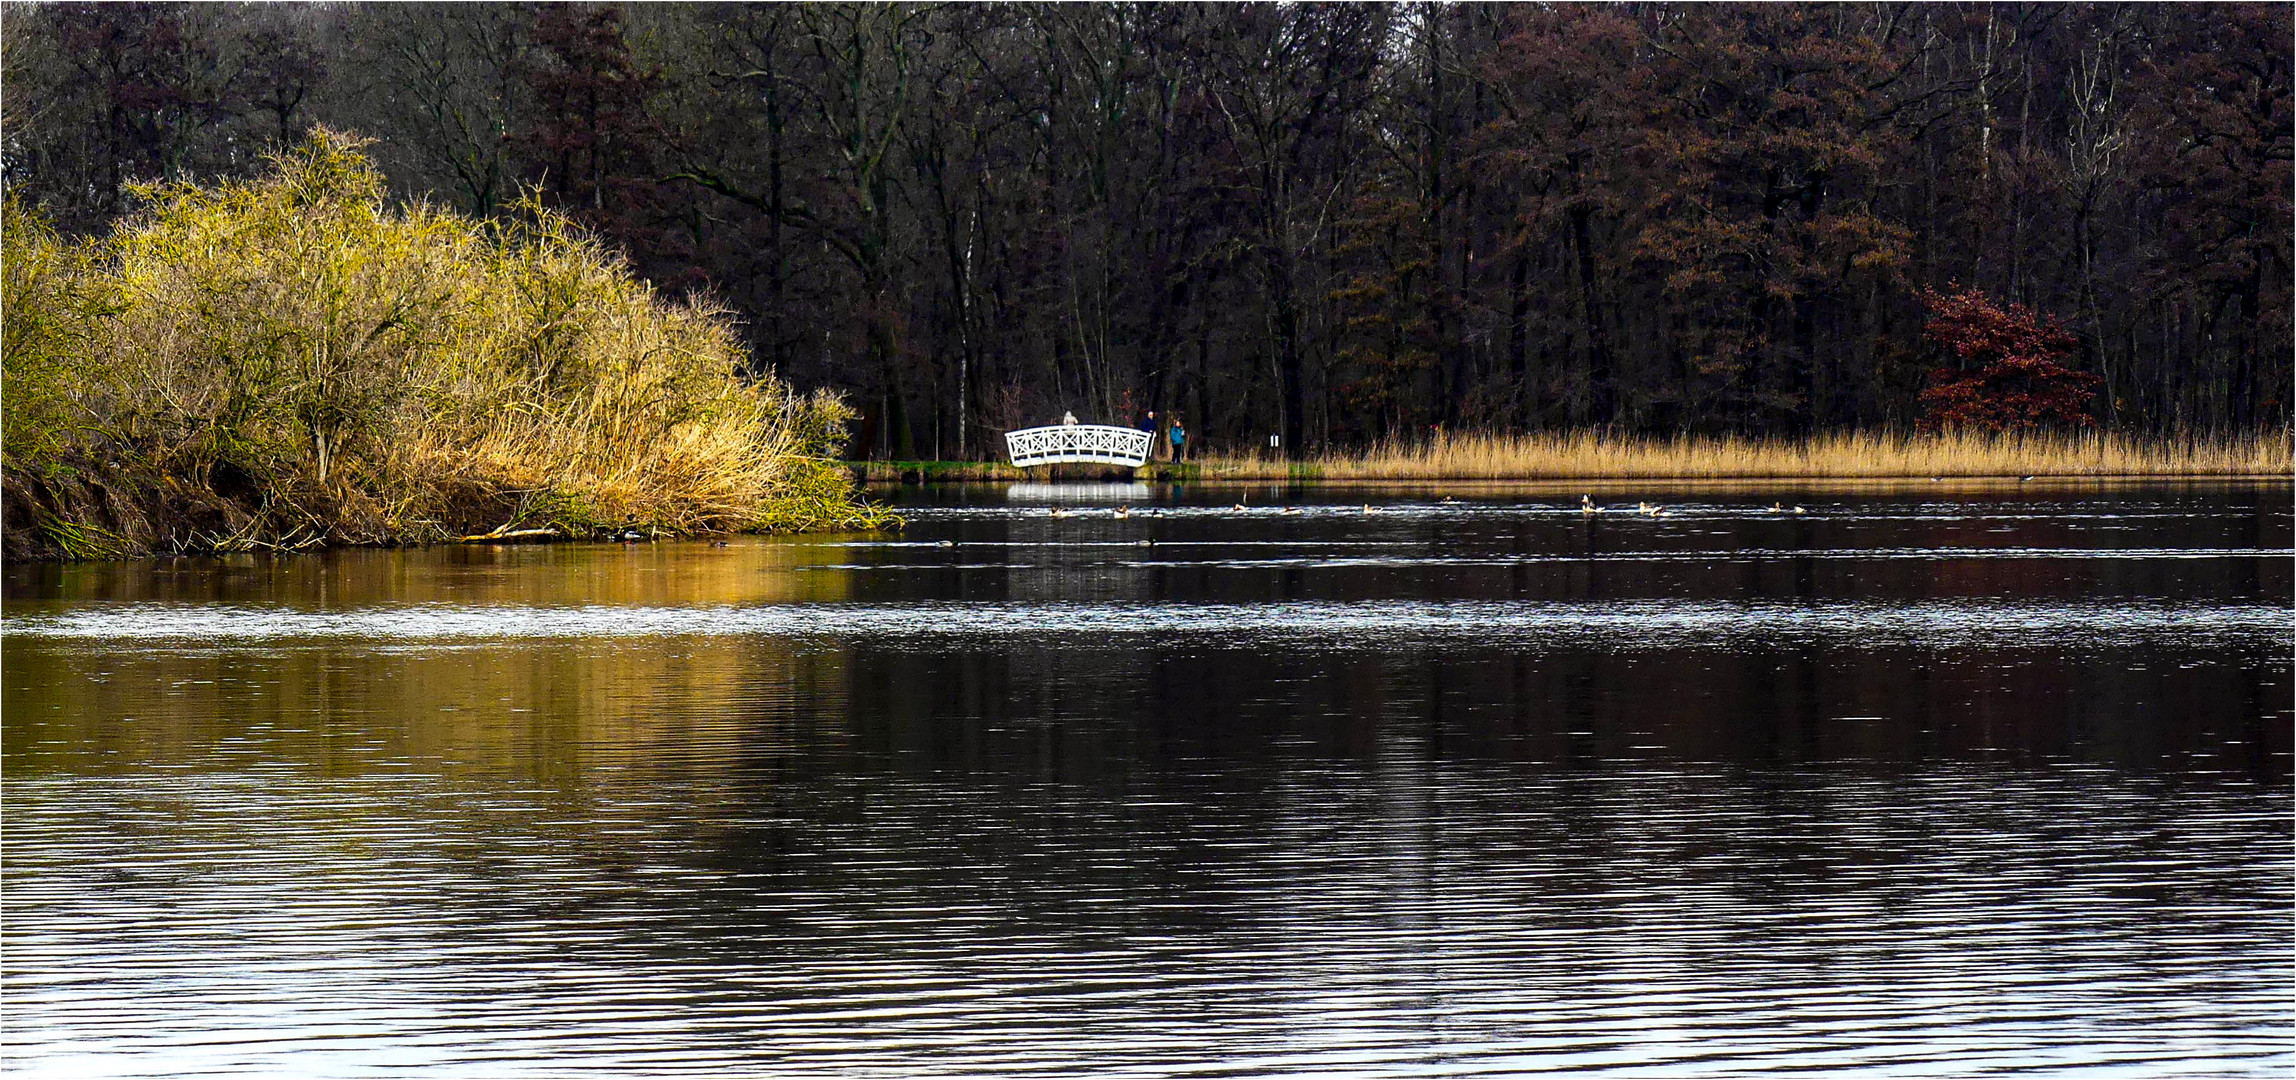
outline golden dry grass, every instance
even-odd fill
[[[1423,444],[1378,446],[1363,452],[1296,463],[1250,455],[1211,455],[1199,464],[1206,479],[1308,479],[1337,481],[1609,479],[1702,480],[1790,478],[1861,479],[2025,477],[2288,477],[2292,467],[2291,442],[2283,432],[2217,439],[2152,439],[2110,434],[1831,434],[1804,441],[1701,437],[1608,438],[1589,433],[1525,435],[1446,434]]]

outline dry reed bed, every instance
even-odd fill
[[[2289,477],[2292,466],[2291,442],[2284,432],[2211,439],[2147,439],[2111,434],[1832,434],[1801,441],[1698,437],[1610,438],[1583,433],[1544,435],[1446,434],[1421,445],[1380,445],[1364,452],[1297,463],[1251,455],[1211,455],[1199,464],[1206,479],[1304,479],[1340,481],[1601,479],[1609,480],[1863,479],[2027,477]]]

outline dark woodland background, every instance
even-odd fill
[[[1914,425],[1931,370],[1953,361],[1924,341],[1922,287],[1968,286],[2058,319],[2080,342],[2070,366],[2103,377],[2093,419],[2112,430],[2209,435],[2288,424],[2291,374],[2291,9],[2287,4],[1428,5],[8,5],[2,8],[5,186],[68,232],[96,232],[133,207],[123,181],[244,176],[315,123],[368,136],[397,193],[484,216],[514,214],[524,191],[591,224],[665,292],[710,295],[742,318],[757,362],[801,384],[842,387],[862,410],[857,455],[954,457],[987,451],[1000,430],[1076,413],[1113,422],[1178,409],[1201,443],[1262,446],[1276,432],[1294,453],[1453,428],[1777,435]]]

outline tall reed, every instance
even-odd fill
[[[851,413],[831,394],[800,395],[772,376],[741,377],[745,354],[723,310],[659,296],[612,253],[564,218],[532,204],[507,221],[481,222],[423,205],[392,208],[359,140],[321,130],[251,183],[143,187],[144,208],[101,239],[66,243],[16,206],[6,214],[4,456],[13,531],[38,518],[118,535],[120,549],[188,549],[288,543],[430,541],[467,533],[546,529],[575,536],[610,526],[676,531],[872,526],[884,521],[831,460]]]
[[[1429,480],[1868,478],[1990,477],[2289,476],[2292,446],[2286,432],[2266,432],[2244,437],[2152,439],[2116,434],[1991,434],[1956,432],[1932,434],[1837,433],[1800,441],[1688,436],[1671,438],[1612,437],[1583,433],[1521,435],[1445,433],[1420,444],[1393,443],[1303,462],[1248,455],[1211,455],[1200,463],[1205,477],[1242,479]]]

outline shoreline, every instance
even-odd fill
[[[1292,461],[1258,454],[1212,454],[1184,464],[1153,462],[1135,469],[1088,465],[1017,468],[1001,461],[871,461],[842,463],[858,481],[871,485],[1107,478],[1182,483],[1275,481],[1338,484],[1425,483],[1586,483],[1609,484],[1764,483],[1819,480],[1864,482],[2094,480],[2144,481],[2289,479],[2296,474],[2296,455],[2286,434],[2270,432],[2230,439],[2144,439],[2118,435],[1840,434],[1793,441],[1709,437],[1607,438],[1587,433],[1554,435],[1442,435],[1423,444],[1378,446],[1362,451]]]
[[[1585,493],[1673,490],[1821,491],[1898,489],[1932,485],[1940,492],[2126,487],[2153,485],[2242,485],[2293,488],[2296,477],[2285,473],[2153,473],[2131,474],[1896,476],[1787,475],[1743,476],[1320,477],[1270,473],[1259,475],[1194,472],[1179,477],[1166,465],[1131,470],[1101,470],[1103,475],[1054,482],[1194,484],[1221,490],[1261,485],[1367,491],[1536,492],[1566,499]],[[612,530],[533,528],[471,535],[348,543],[316,537],[301,543],[247,541],[234,547],[117,551],[118,535],[101,529],[95,551],[60,543],[49,549],[0,558],[0,565],[87,562],[126,562],[140,559],[249,554],[283,555],[363,548],[518,546],[617,542]],[[929,481],[882,478],[902,470],[889,467],[860,482],[867,488],[883,489],[924,484],[1011,484],[1048,481],[1001,463],[943,462],[935,463],[870,463],[891,466],[937,465]],[[700,542],[745,535],[814,535],[895,531],[902,527],[897,515],[875,528],[861,524],[789,532],[739,529],[644,530],[644,542]]]
[[[1145,466],[1125,474],[1080,477],[1046,477],[992,461],[990,462],[867,463],[868,469],[851,468],[858,481],[874,488],[946,483],[1128,482],[1223,485],[1269,483],[1357,487],[1447,485],[1498,487],[1585,484],[1644,486],[1717,486],[1801,483],[1893,485],[1927,482],[1968,484],[2165,483],[2220,482],[2296,484],[2296,474],[2271,472],[2182,472],[2023,474],[2000,473],[1943,475],[1786,473],[1725,475],[1606,474],[1498,476],[1416,475],[1400,476],[1333,476],[1316,474],[1311,464],[1292,472],[1274,468],[1255,471],[1177,471],[1165,466]]]
[[[1255,455],[1212,455],[1186,464],[1154,463],[1140,467],[1069,465],[1020,469],[1000,461],[819,462],[818,476],[805,493],[820,498],[848,481],[875,488],[920,484],[1114,481],[1213,485],[1286,484],[1351,488],[1548,489],[1565,493],[1597,490],[1813,488],[1854,489],[1929,484],[1966,489],[2213,483],[2287,485],[2293,482],[2290,439],[2274,431],[2236,439],[2145,440],[2124,436],[1836,435],[1795,442],[1713,438],[1611,439],[1588,434],[1531,436],[1445,435],[1416,446],[1389,446],[1295,462]],[[824,531],[900,526],[882,503],[830,500],[798,528],[758,528],[734,514],[602,525],[590,515],[567,514],[465,489],[420,529],[385,529],[349,536],[322,517],[292,532],[266,531],[254,506],[150,472],[93,466],[76,476],[42,476],[15,469],[0,484],[9,521],[0,555],[5,562],[101,560],[150,554],[381,546],[577,542],[631,529],[651,539],[744,532]]]

